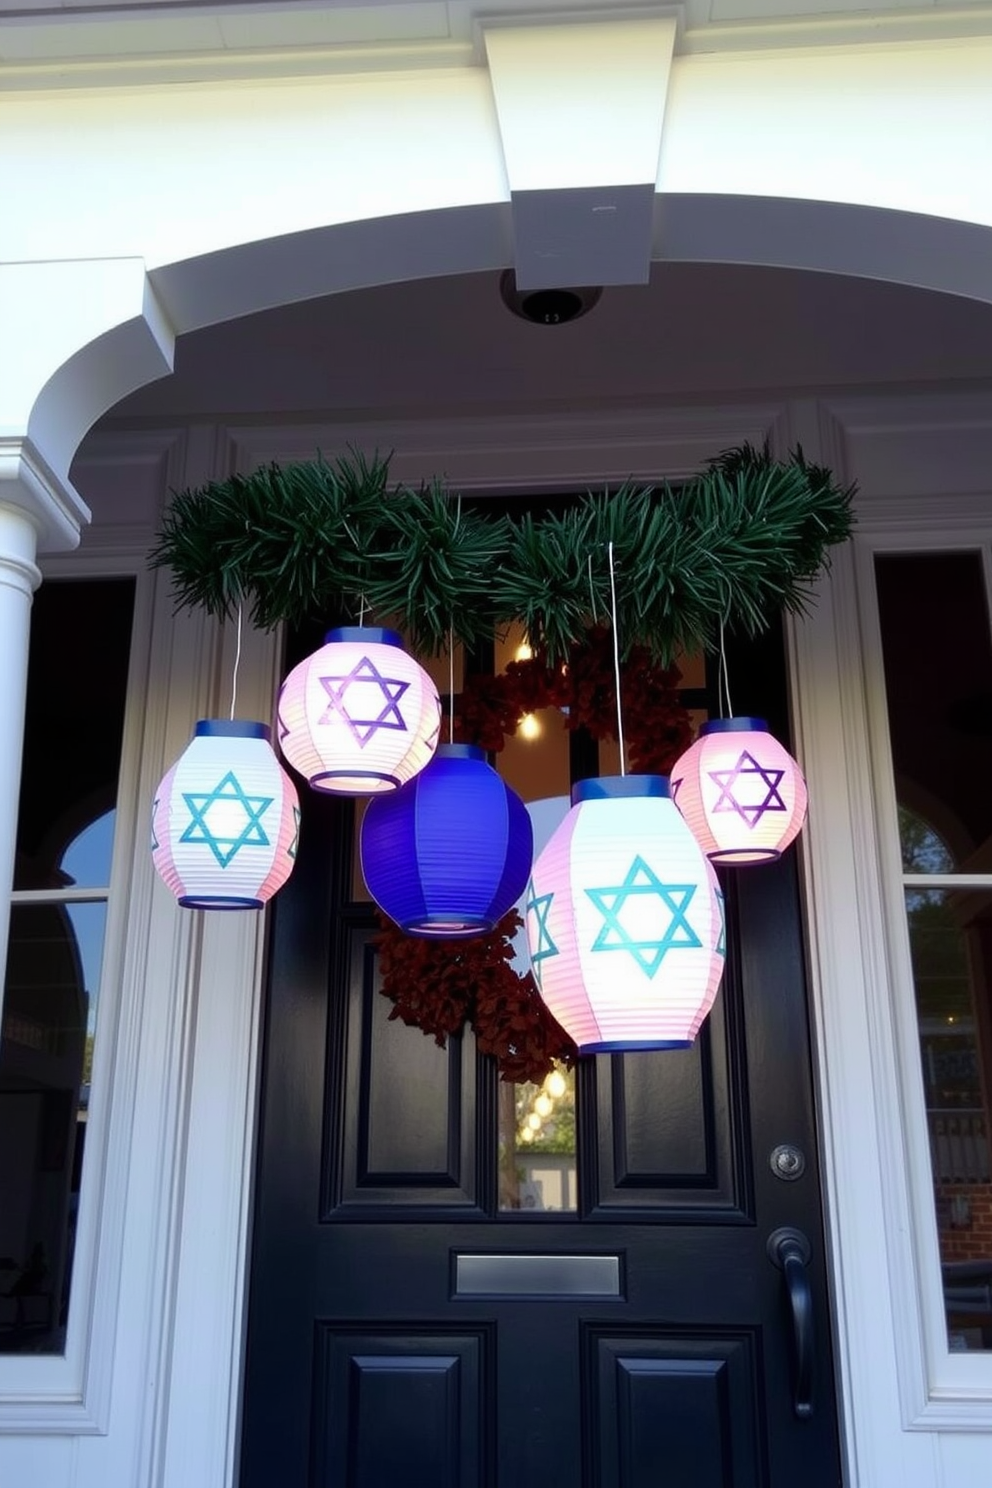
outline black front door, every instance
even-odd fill
[[[518,1129],[520,1111],[470,1034],[441,1049],[418,1031],[389,1020],[390,1004],[378,993],[368,904],[354,898],[351,805],[306,794],[299,866],[274,907],[266,1024],[242,1448],[242,1488],[793,1488],[832,1488],[840,1482],[810,1070],[801,924],[793,854],[775,865],[727,873],[729,964],[715,1008],[692,1050],[588,1058],[575,1073],[575,1160],[548,1155],[541,1178],[521,1147],[510,1154],[512,1197],[508,1197],[506,1144]],[[781,728],[781,640],[751,652],[747,712],[765,713]]]

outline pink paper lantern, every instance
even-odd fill
[[[776,860],[799,833],[805,820],[808,799],[805,782],[797,763],[767,729],[764,719],[739,717],[713,720],[703,725],[698,738],[675,764],[671,776],[672,798],[710,860],[735,867]]]
[[[340,627],[330,631],[322,648],[294,668],[281,687],[278,704],[279,745],[286,759],[318,790],[347,795],[371,795],[394,790],[416,775],[432,758],[438,743],[441,710],[437,689],[427,672],[404,650],[398,632],[377,627]]]
[[[527,934],[533,972],[543,1000],[583,1053],[682,1048],[691,1045],[717,994],[725,958],[723,898],[713,869],[670,799],[668,781],[656,775],[586,780],[572,788],[572,807],[534,864],[526,908]]]
[[[152,818],[152,852],[155,868],[183,907],[212,910],[259,909],[288,879],[296,860],[300,819],[297,790],[271,748],[269,727],[259,722],[214,720],[198,721],[193,739],[160,783],[154,800]]]

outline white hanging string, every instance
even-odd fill
[[[592,553],[590,552],[588,556],[588,573],[591,607],[592,620],[593,626],[597,626],[598,614],[593,578],[592,565]]]
[[[449,658],[449,744],[453,744],[454,724],[454,646],[453,627],[449,627],[448,648]]]
[[[364,626],[364,620],[366,609],[367,608],[365,596],[363,592],[360,597],[359,627]]]
[[[230,720],[234,720],[237,696],[238,680],[238,675],[241,657],[242,647],[243,603],[239,601],[237,621],[237,629],[236,652],[233,668],[232,689],[230,712]]]
[[[733,713],[729,689],[729,678],[724,643],[724,624],[722,616],[719,625],[719,657],[718,680],[718,705],[723,717],[733,717]],[[722,712],[725,704],[726,711]]]
[[[620,663],[613,547],[613,542],[609,541],[608,548],[611,600],[611,611],[614,660],[618,739],[621,777],[625,776],[625,755],[622,720]]]

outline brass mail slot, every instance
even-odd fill
[[[455,1258],[455,1296],[519,1297],[563,1298],[568,1297],[620,1297],[620,1256],[610,1255],[515,1254],[457,1254]]]

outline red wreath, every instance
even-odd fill
[[[395,1004],[390,1015],[433,1036],[440,1046],[468,1022],[476,1032],[479,1050],[495,1056],[503,1081],[540,1083],[559,1060],[569,1065],[578,1054],[573,1041],[552,1017],[530,974],[522,978],[513,968],[513,935],[522,922],[514,909],[505,916],[490,935],[452,941],[408,937],[384,916],[377,940],[382,978],[381,991]],[[567,729],[585,728],[595,739],[616,738],[617,724],[612,634],[598,626],[571,652],[566,666],[553,671],[540,656],[510,663],[502,675],[469,675],[455,704],[454,738],[498,753],[526,715],[552,705],[561,709]],[[693,740],[692,722],[676,691],[682,676],[677,667],[662,668],[645,648],[635,647],[621,668],[621,695],[627,766],[634,773],[666,774]]]
[[[408,937],[392,922],[380,915],[381,930],[373,942],[378,948],[382,982],[380,990],[395,1004],[390,1016],[434,1036],[436,1044],[444,1048],[448,1037],[459,1032],[467,1021],[474,1029],[480,1051],[496,1057],[502,1081],[541,1083],[559,1061],[570,1065],[578,1053],[573,1041],[558,1024],[539,995],[531,975],[521,977],[514,971],[512,938],[523,923],[515,910],[509,911],[489,935],[449,941]]]

